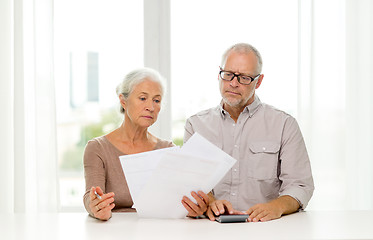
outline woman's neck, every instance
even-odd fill
[[[118,137],[123,141],[135,144],[137,142],[145,142],[150,140],[152,134],[148,133],[147,128],[143,128],[134,125],[129,122],[124,121],[118,129]]]
[[[157,142],[157,138],[155,137],[147,131],[147,128],[142,128],[129,123],[124,121],[121,126],[112,132],[106,135],[106,138],[118,149],[122,152],[126,154],[132,154],[137,153],[154,150],[156,146]]]

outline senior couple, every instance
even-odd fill
[[[262,83],[264,76],[261,72],[262,68],[262,58],[257,49],[247,43],[240,43],[229,47],[223,55],[218,75],[219,86],[222,99],[219,105],[195,114],[188,119],[185,126],[184,143],[196,132],[197,132],[237,160],[235,164],[210,193],[191,192],[195,202],[185,196],[181,199],[181,203],[188,212],[188,217],[206,216],[211,220],[222,214],[241,214],[246,212],[249,216],[248,221],[266,221],[279,218],[283,215],[293,213],[306,207],[314,191],[313,179],[307,150],[297,121],[290,115],[260,101],[255,91]],[[135,211],[132,200],[119,159],[121,155],[132,154],[175,146],[172,142],[160,139],[148,132],[148,128],[156,121],[160,110],[164,91],[160,74],[152,69],[144,68],[130,72],[116,89],[124,119],[120,127],[106,135],[92,139],[87,143],[84,155],[84,166],[86,186],[86,192],[84,196],[84,205],[90,215],[101,220],[109,220],[113,211]]]

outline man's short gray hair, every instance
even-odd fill
[[[159,72],[153,69],[149,68],[140,68],[130,72],[126,75],[121,83],[117,86],[116,91],[116,92],[118,96],[123,95],[123,96],[126,100],[133,90],[135,86],[145,81],[145,80],[149,80],[154,82],[159,83],[159,84],[161,88],[161,93],[162,97],[165,94],[164,79]],[[123,113],[125,111],[121,105],[120,108],[120,112]]]
[[[261,55],[257,49],[251,45],[246,43],[237,43],[232,46],[225,51],[222,57],[221,67],[224,68],[224,67],[226,63],[227,57],[230,52],[233,51],[240,53],[248,53],[252,52],[255,54],[258,61],[257,66],[257,73],[255,74],[260,74],[262,70],[262,59]]]

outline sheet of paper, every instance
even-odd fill
[[[214,176],[210,179],[213,186],[210,190],[219,183],[219,182],[224,176],[230,168],[232,168],[236,161],[235,159],[210,142],[199,134],[195,133],[183,146],[180,151],[184,153],[188,153],[189,154],[214,160],[219,164],[219,168],[215,172]]]
[[[181,203],[182,196],[187,196],[193,200],[189,192],[201,190],[207,193],[222,179],[227,172],[234,164],[236,160],[208,141],[196,132],[181,149],[175,148],[171,150],[164,149],[140,154],[121,156],[121,162],[135,206],[140,217],[157,218],[182,218],[187,215],[187,211]]]
[[[161,158],[166,152],[179,151],[180,149],[178,146],[176,147],[159,149],[157,150],[135,154],[125,155],[119,157],[130,192],[133,201],[136,203],[139,192],[141,192],[146,183],[148,182],[153,172],[156,168]]]
[[[211,160],[183,154],[179,152],[173,153],[166,153],[160,161],[158,166],[155,170],[150,180],[146,185],[140,194],[137,204],[136,202],[137,211],[140,217],[175,218],[182,218],[187,215],[187,211],[180,202],[184,195],[189,196],[192,190],[196,191],[199,190],[206,192],[210,191],[210,185],[206,179],[211,179],[217,168],[216,162]]]

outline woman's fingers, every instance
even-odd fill
[[[115,207],[114,200],[114,193],[112,192],[105,194],[103,193],[102,189],[98,186],[96,187],[92,187],[90,190],[90,201],[91,199],[89,206],[91,210],[91,211],[96,218],[103,220],[108,220],[111,216],[111,210]]]

